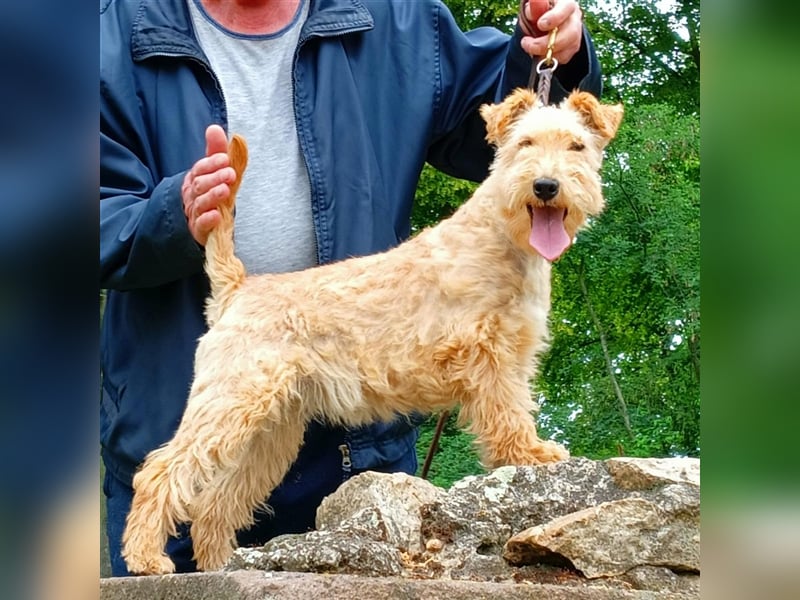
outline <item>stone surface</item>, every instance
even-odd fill
[[[280,536],[270,541],[262,549],[243,548],[237,549],[227,565],[225,570],[248,569],[257,569],[267,571],[287,571],[368,575],[366,576],[399,575],[403,570],[403,564],[400,552],[390,545],[366,538],[352,535],[342,531],[313,531],[306,534]]]
[[[103,584],[112,598],[296,598],[449,598],[699,598],[699,511],[700,507],[699,462],[695,459],[614,459],[603,461],[574,458],[550,465],[499,468],[487,474],[465,478],[446,491],[411,476],[367,473],[354,477],[324,501],[317,514],[317,532],[277,537],[260,549],[238,549],[223,573],[169,578],[142,578]],[[193,594],[180,589],[185,577],[187,587],[198,586]]]
[[[665,567],[638,566],[631,569],[621,576],[620,580],[630,584],[634,589],[643,590],[678,592],[699,597],[700,574],[681,573],[680,575]]]
[[[690,597],[679,593],[627,590],[600,586],[582,587],[566,587],[549,584],[503,584],[467,581],[432,581],[395,578],[373,578],[342,575],[330,575],[262,572],[258,571],[238,571],[149,577],[106,579],[100,581],[100,600],[306,600],[313,599],[336,600],[365,600],[370,599],[405,600],[686,600]]]
[[[420,530],[420,509],[422,505],[438,501],[445,496],[445,491],[426,481],[403,473],[387,474],[367,472],[348,480],[335,492],[324,499],[317,511],[316,526],[319,530],[347,529],[354,533],[361,531],[367,537],[388,543],[394,547],[402,550],[417,551],[422,549]]]
[[[662,566],[683,572],[699,572],[699,510],[675,504],[675,494],[669,494],[666,502],[660,506],[655,502],[638,498],[628,498],[605,503],[557,518],[514,535],[506,543],[504,557],[514,565],[545,563],[563,564],[565,558],[588,578],[618,576],[639,565]]]
[[[668,459],[650,458],[632,458],[622,457],[606,460],[605,464],[607,469],[614,479],[616,485],[623,489],[634,490],[644,490],[672,483],[688,483],[700,486],[700,460],[696,458],[672,458]]]
[[[581,458],[574,458],[568,461],[533,467],[502,467],[485,475],[468,477],[454,484],[442,500],[422,507],[422,539],[439,538],[447,544],[468,547],[477,552],[500,554],[505,541],[514,533],[549,520],[602,502],[626,497],[630,492],[617,489],[603,463]]]

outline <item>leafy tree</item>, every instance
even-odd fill
[[[652,0],[622,0],[616,1],[588,0],[582,3],[586,24],[592,35],[604,73],[604,97],[622,100],[627,104],[658,103],[668,104],[682,112],[699,112],[700,42],[700,0],[673,0],[669,2],[656,2]]]

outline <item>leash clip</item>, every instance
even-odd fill
[[[548,43],[545,58],[540,62],[540,66],[543,63],[548,66],[555,65],[551,68],[555,69],[558,64],[557,60],[553,58],[553,52],[557,34],[558,32],[558,27],[554,27],[551,31],[549,35]]]
[[[558,66],[558,60],[553,57],[553,51],[558,29],[556,26],[551,30],[545,57],[532,70],[529,87],[536,90],[537,98],[542,105],[549,105],[549,95],[553,73]]]

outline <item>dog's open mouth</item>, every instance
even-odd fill
[[[553,261],[560,257],[571,244],[571,239],[565,229],[564,224],[567,214],[567,209],[563,208],[547,206],[539,207],[528,204],[527,208],[531,219],[531,231],[529,239],[529,245],[548,261]]]

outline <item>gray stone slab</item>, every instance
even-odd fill
[[[328,575],[282,572],[234,571],[163,576],[102,579],[100,583],[100,600],[368,600],[372,599],[401,600],[487,600],[492,599],[515,600],[689,600],[700,596],[665,592],[639,591],[609,588],[598,585],[584,586],[523,583],[516,584],[447,580],[417,580],[394,577],[374,578],[345,575]]]

